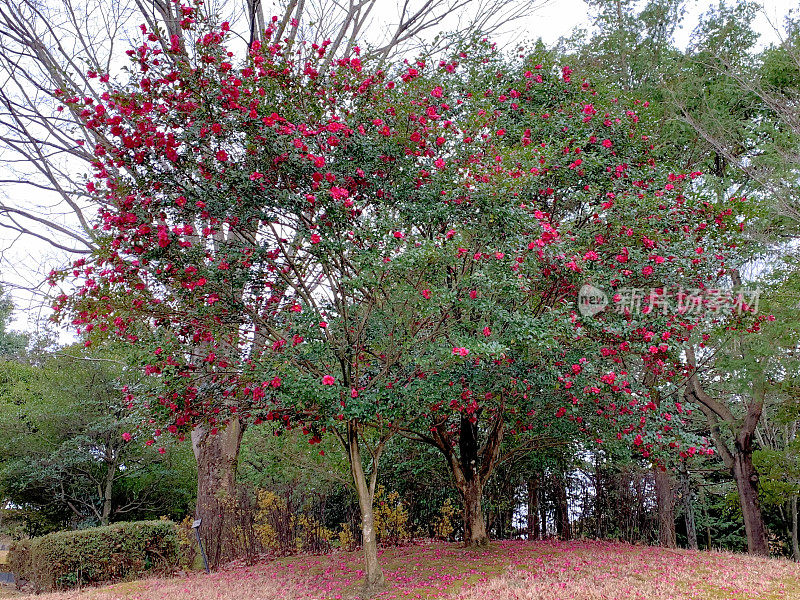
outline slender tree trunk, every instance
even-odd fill
[[[572,535],[571,526],[569,519],[569,511],[566,485],[566,481],[562,473],[554,474],[553,481],[553,487],[555,492],[556,506],[556,532],[559,538],[563,540],[571,539]]]
[[[199,426],[194,429],[191,436],[198,472],[197,499],[195,517],[203,520],[200,530],[202,539],[211,566],[216,566],[225,561],[236,557],[237,549],[233,533],[235,504],[237,500],[236,473],[241,442],[244,429],[242,423],[238,419],[234,419],[213,435],[206,426]]]
[[[502,534],[505,539],[513,539],[514,535],[514,494],[512,491],[511,496],[511,500],[507,508],[502,511]]]
[[[800,562],[800,544],[798,540],[798,494],[793,494],[791,501],[791,521],[792,525],[791,530],[791,534],[793,557],[796,562]]]
[[[462,497],[463,505],[464,543],[466,547],[486,547],[489,543],[482,507],[482,501],[483,489],[478,480],[467,481],[460,491]]]
[[[117,463],[115,459],[107,465],[107,472],[104,484],[103,495],[103,507],[100,522],[100,524],[104,526],[109,524],[112,510],[113,490],[113,483],[116,475]]]
[[[595,456],[595,473],[594,486],[595,494],[594,501],[595,523],[595,529],[594,534],[597,539],[601,538],[605,536],[604,519],[606,513],[605,500],[607,488],[615,484],[611,479],[607,485],[604,479],[600,467],[600,462],[599,457]]]
[[[547,539],[548,535],[547,512],[547,505],[546,507],[544,492],[545,492],[544,488],[540,488],[540,501],[539,505],[540,513],[540,535],[542,540]]]
[[[700,497],[702,509],[703,516],[706,528],[706,550],[712,550],[712,537],[711,532],[710,519],[708,513],[708,509],[704,489],[700,486]]]
[[[737,451],[734,455],[734,465],[733,472],[740,498],[740,503],[743,516],[748,545],[748,552],[752,554],[768,556],[769,552],[766,529],[763,519],[758,494],[758,475],[752,463],[752,450],[747,442],[739,438],[737,442]]]
[[[675,522],[675,505],[674,482],[673,478],[669,472],[661,470],[658,466],[653,466],[654,474],[659,526],[659,545],[668,548],[677,548]]]
[[[367,598],[374,596],[386,587],[385,578],[378,559],[377,548],[377,534],[375,530],[373,505],[377,472],[377,460],[372,466],[369,482],[364,471],[360,448],[358,427],[357,423],[349,423],[348,427],[346,448],[356,491],[358,497],[362,528],[362,541],[365,563],[365,578],[362,590],[362,594]]]
[[[527,512],[527,530],[528,540],[536,540],[540,537],[539,504],[538,496],[539,480],[538,474],[534,474],[527,482],[528,505]]]
[[[687,534],[687,544],[690,550],[698,550],[698,542],[693,499],[693,493],[690,480],[688,474],[685,469],[681,469],[681,483],[682,491],[681,495],[684,514],[684,518]]]

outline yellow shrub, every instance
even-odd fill
[[[280,550],[280,542],[274,527],[271,523],[271,520],[285,512],[286,508],[285,500],[273,492],[268,490],[258,490],[257,495],[257,510],[254,521],[254,529],[259,540],[265,548],[274,551]]]
[[[352,529],[348,523],[341,523],[341,529],[338,533],[339,543],[339,547],[343,550],[354,550],[356,546],[356,538],[353,533]]]
[[[295,544],[298,552],[308,551],[309,552],[315,552],[329,549],[330,542],[334,535],[334,532],[324,526],[316,519],[303,513],[296,517],[292,517],[294,528],[296,533],[295,538]]]
[[[453,519],[457,513],[457,507],[454,506],[452,500],[447,498],[440,509],[439,515],[434,524],[434,537],[442,539],[449,539],[454,531]]]
[[[377,537],[380,543],[397,543],[410,537],[409,525],[408,521],[409,517],[408,512],[397,491],[386,493],[383,486],[379,486],[375,496],[374,520]]]

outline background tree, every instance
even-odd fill
[[[184,449],[171,450],[162,456],[139,436],[125,440],[141,419],[127,409],[121,382],[124,378],[122,367],[112,354],[90,354],[73,347],[46,358],[41,366],[30,366],[7,361],[2,364],[3,383],[1,397],[2,443],[3,457],[0,482],[4,499],[29,512],[36,511],[48,516],[45,524],[40,520],[31,525],[38,528],[71,525],[107,524],[112,521],[166,515],[180,520],[192,502],[192,470]]]

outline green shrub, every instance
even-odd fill
[[[8,559],[8,567],[13,574],[14,572],[18,589],[20,585],[20,578],[25,576],[21,574],[30,573],[30,540],[20,540],[12,543],[9,550]]]
[[[179,543],[175,524],[169,521],[156,521],[128,522],[76,531],[62,531],[14,544],[11,550],[9,561],[17,578],[30,581],[37,591],[59,590],[77,586],[138,577],[147,572],[166,572],[174,569],[179,559]]]

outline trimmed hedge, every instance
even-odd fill
[[[62,531],[15,543],[10,550],[9,563],[18,581],[22,579],[30,582],[37,591],[61,590],[81,585],[136,578],[148,572],[168,572],[174,570],[179,561],[179,545],[176,525],[169,521],[154,521],[124,522],[102,527],[72,531]]]

